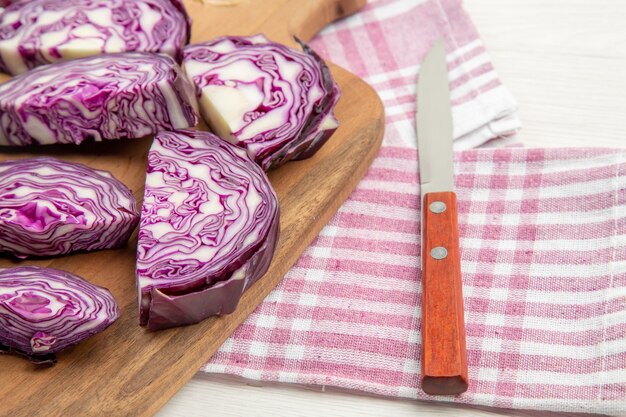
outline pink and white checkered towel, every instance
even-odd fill
[[[502,407],[619,414],[626,412],[626,151],[594,149],[538,149],[508,148],[469,150],[456,153],[457,186],[466,318],[470,389],[458,397],[428,397],[419,390],[421,293],[419,246],[419,188],[414,117],[414,84],[420,60],[443,28],[448,42],[456,136],[461,147],[477,146],[493,138],[507,136],[518,128],[512,98],[498,80],[473,27],[457,1],[444,0],[432,2],[380,0],[372,3],[361,13],[329,28],[313,44],[323,55],[369,80],[380,92],[387,109],[387,126],[383,147],[362,182],[280,284],[203,368],[204,372],[229,374],[255,380],[327,386],[395,397],[438,400]]]
[[[365,9],[351,17],[328,27],[312,42],[312,46],[323,56],[361,77],[376,89],[384,104],[388,126],[393,125],[403,133],[415,131],[415,110],[416,82],[420,63],[437,38],[445,38],[448,53],[449,79],[453,109],[455,148],[460,149],[473,148],[493,139],[507,137],[519,129],[520,123],[515,115],[516,103],[510,93],[501,83],[482,42],[459,0],[428,1],[424,0],[370,0]],[[398,138],[387,136],[384,144],[414,147],[414,137],[409,133]]]

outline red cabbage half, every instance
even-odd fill
[[[157,135],[148,156],[148,168],[139,235],[137,261],[137,278],[141,325],[147,325],[150,331],[198,322],[212,315],[226,314],[234,311],[243,292],[267,271],[277,242],[279,227],[279,208],[277,198],[264,172],[251,160],[243,149],[234,146],[207,132],[194,131],[162,132]]]
[[[37,68],[14,78],[0,85],[0,145],[19,145],[65,143],[79,143],[90,138],[100,141],[104,139],[136,138],[155,133],[161,130],[180,129],[194,126],[197,122],[196,109],[197,105],[192,86],[182,73],[175,61],[170,56],[136,52],[118,54],[107,54],[54,64]]]
[[[0,71],[12,74],[21,74],[36,66],[105,53],[115,53],[133,51],[164,53],[180,61],[182,47],[188,43],[190,34],[190,20],[181,1],[177,0],[19,0],[8,6],[0,16]]]
[[[107,172],[93,169],[83,165],[50,158],[33,158],[0,163],[0,251],[11,253],[18,257],[63,255],[70,252],[114,248],[125,244],[139,221],[135,198],[127,187]]]
[[[289,160],[309,158],[320,148],[339,126],[332,112],[340,94],[328,68],[320,57],[306,45],[302,44],[303,52],[269,41],[263,34],[249,37],[221,37],[208,42],[187,46],[184,50],[183,69],[195,85],[203,116],[213,131],[223,139],[247,149],[249,155],[265,170],[278,166]]]
[[[37,363],[54,363],[56,359],[54,353],[70,347],[103,330],[113,323],[119,316],[118,306],[108,290],[90,283],[75,275],[56,269],[27,266],[0,270],[0,353],[13,352],[25,355]]]

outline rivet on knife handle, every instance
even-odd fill
[[[456,196],[454,192],[433,192],[425,195],[423,203],[422,278],[423,287],[422,328],[422,390],[428,394],[435,395],[452,395],[466,392],[468,385],[466,347],[460,263]]]

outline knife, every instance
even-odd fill
[[[452,395],[466,392],[468,385],[466,348],[458,231],[456,194],[454,193],[452,137],[453,130],[445,46],[443,40],[438,40],[424,59],[419,74],[417,102],[417,127],[421,197],[421,228],[422,268],[422,373],[421,384],[423,392],[433,395]]]

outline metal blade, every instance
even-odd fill
[[[428,53],[421,66],[419,73],[417,100],[417,128],[421,192],[422,198],[427,193],[434,192],[453,191],[454,187],[453,176],[453,154],[452,150],[453,130],[447,66],[444,42],[440,38]]]

